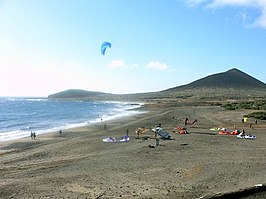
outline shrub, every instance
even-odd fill
[[[247,115],[243,116],[246,117],[253,118],[262,120],[266,120],[266,112],[254,112],[252,113],[251,113]]]
[[[224,108],[228,110],[236,110],[236,108],[235,104],[227,104],[223,105],[223,107]]]

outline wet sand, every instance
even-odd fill
[[[250,128],[249,123],[242,125],[241,120],[243,115],[253,111],[245,110],[228,111],[218,107],[202,106],[192,107],[194,106],[179,107],[161,104],[148,106],[148,113],[133,116],[126,118],[108,121],[80,128],[64,130],[61,137],[58,132],[41,135],[37,135],[37,140],[26,138],[9,142],[0,142],[0,198],[201,198],[222,197],[227,198],[225,194],[251,188],[258,184],[266,184],[266,122],[262,121]],[[150,130],[144,135],[150,139],[136,139],[135,129],[139,127],[154,128],[158,123],[162,123],[162,128],[172,133],[174,140],[160,140],[160,145],[150,149],[148,145],[155,145],[154,133]],[[242,131],[243,127],[246,132],[258,137],[254,140],[239,139],[234,136],[219,135],[209,129],[213,127],[225,127],[230,131],[234,131],[234,126]],[[187,116],[191,121],[198,119],[197,123],[187,128],[190,134],[184,135],[172,132],[177,125],[182,126]],[[111,136],[120,139],[128,128],[130,138],[130,142],[120,143],[103,143],[102,139]],[[266,192],[262,192],[245,198],[262,198],[266,197]],[[105,124],[108,129],[103,129]]]

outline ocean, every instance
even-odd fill
[[[105,101],[66,101],[43,98],[33,98],[19,97],[15,98],[9,97],[0,97],[0,142],[3,141],[13,140],[30,136],[30,132],[33,131],[37,134],[42,134],[71,128],[75,127],[79,127],[100,122],[141,113],[135,109],[141,107],[140,103]]]

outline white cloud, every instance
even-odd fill
[[[186,4],[190,6],[202,5],[203,6],[207,8],[214,9],[220,8],[223,7],[243,7],[248,10],[250,8],[255,8],[259,10],[260,11],[260,15],[258,17],[254,16],[253,22],[249,25],[254,26],[264,28],[266,29],[266,1],[264,0],[185,0]],[[245,17],[246,17],[246,15],[242,15]]]
[[[130,65],[125,63],[125,61],[124,61],[120,59],[121,60],[115,60],[111,61],[108,65],[108,68],[115,69],[113,68],[118,68],[131,69],[135,68],[139,66],[139,64],[130,64]]]
[[[108,64],[108,67],[111,68],[126,68],[126,65],[124,61],[122,60],[114,60]]]
[[[206,5],[207,7],[212,8],[216,8],[228,6],[232,6],[247,7],[252,7],[257,8],[261,10],[263,10],[266,6],[266,1],[264,0],[212,0],[207,3]]]
[[[209,0],[185,0],[186,4],[189,6],[195,6],[206,2],[207,1]]]
[[[164,70],[168,69],[168,66],[165,64],[158,61],[153,61],[149,62],[146,66],[147,68],[160,70]]]
[[[254,21],[254,25],[253,23],[254,26],[266,28],[266,5],[263,9],[262,15]]]

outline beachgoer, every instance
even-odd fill
[[[156,138],[156,146],[159,146],[159,138]]]
[[[239,136],[243,137],[244,135],[245,137],[245,130],[243,128],[242,132],[240,132]]]
[[[31,139],[33,139],[33,132],[31,130]]]
[[[154,132],[154,137],[157,138],[157,134],[158,134],[156,129]]]
[[[104,130],[108,129],[107,128],[107,125],[105,123],[104,125]]]
[[[60,137],[62,134],[62,130],[60,128],[59,133]]]
[[[33,137],[34,141],[36,138],[36,134],[37,133],[33,132]]]
[[[187,118],[185,118],[185,126],[189,124],[189,119]]]
[[[129,130],[127,128],[126,133],[127,138],[128,136]]]
[[[158,126],[154,129],[151,130],[154,132],[154,137],[156,138],[159,130],[161,129],[160,125]]]
[[[139,128],[135,130],[135,132],[137,135],[137,139],[139,139],[140,129],[141,128]]]

